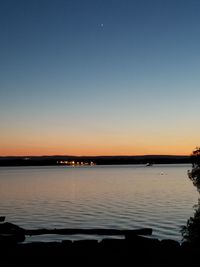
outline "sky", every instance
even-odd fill
[[[0,156],[15,155],[134,155],[157,154],[188,155],[200,142],[200,125],[199,121],[200,109],[199,101],[200,97],[200,1],[195,0],[35,0],[0,0]]]

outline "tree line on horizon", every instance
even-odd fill
[[[0,157],[0,166],[41,166],[54,165],[58,165],[57,161],[66,161],[93,162],[98,165],[131,164],[145,164],[149,163],[154,164],[167,164],[191,163],[191,159],[190,156],[184,156],[164,155],[146,155],[142,156],[45,156],[15,157]]]

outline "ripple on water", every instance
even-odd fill
[[[51,167],[39,168],[7,168],[0,172],[0,214],[6,215],[8,220],[18,224],[26,228],[37,228],[44,227],[53,228],[57,227],[96,228],[94,227],[102,228],[131,229],[145,227],[149,227],[153,228],[153,236],[160,239],[165,238],[171,238],[181,241],[180,227],[185,224],[188,218],[194,214],[193,205],[197,203],[198,194],[191,184],[188,180],[186,174],[190,166],[185,165],[167,166],[159,166],[151,168],[147,168],[140,166],[112,166],[76,169],[77,168],[55,168]],[[45,236],[46,240],[57,240],[61,237],[55,236]],[[79,236],[69,237],[75,240],[82,237]],[[167,175],[159,175],[160,172],[167,173]],[[33,237],[37,240],[45,237]]]

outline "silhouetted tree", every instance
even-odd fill
[[[191,157],[193,168],[195,168],[200,167],[200,147],[196,147],[196,148],[192,153]]]
[[[198,199],[198,203],[199,204],[195,205],[195,212],[193,217],[190,217],[188,221],[186,226],[183,226],[181,232],[182,232],[183,240],[186,240],[191,242],[200,244],[200,198]],[[192,163],[192,170],[190,171],[188,171],[188,175],[191,180],[196,187],[199,193],[200,193],[200,149],[198,146],[192,153],[191,157]]]
[[[193,152],[191,156],[192,166],[192,171],[189,171],[188,174],[189,178],[191,179],[193,183],[197,188],[197,189],[200,193],[200,147],[197,147]]]
[[[198,199],[198,203],[199,204],[195,205],[195,211],[194,216],[189,218],[185,227],[184,225],[181,230],[183,238],[183,240],[192,242],[193,243],[198,244],[196,243],[200,244],[200,199]]]

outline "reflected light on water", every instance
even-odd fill
[[[188,165],[156,165],[149,167],[128,165],[130,166],[105,166],[83,167],[74,168],[68,167],[36,167],[0,168],[0,214],[7,216],[7,220],[20,225],[25,228],[54,227],[65,227],[88,228],[101,227],[121,229],[127,228],[131,229],[143,227],[152,227],[154,231],[154,236],[160,238],[173,238],[181,241],[180,227],[185,224],[187,220],[193,213],[193,206],[197,201],[198,195],[195,189],[187,177],[187,170],[191,167]]]

